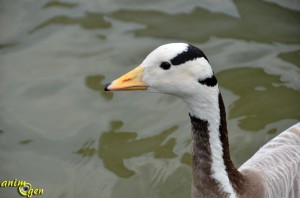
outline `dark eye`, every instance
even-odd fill
[[[160,66],[162,69],[167,70],[171,67],[171,64],[168,62],[162,62]]]

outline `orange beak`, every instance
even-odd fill
[[[146,90],[148,86],[147,84],[142,81],[143,71],[144,73],[144,68],[140,66],[139,66],[134,69],[115,80],[110,83],[107,83],[104,88],[105,91],[116,91],[135,90]]]

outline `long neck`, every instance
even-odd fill
[[[236,197],[242,189],[243,177],[238,171],[233,164],[230,157],[229,148],[227,129],[225,108],[220,92],[205,101],[201,98],[193,98],[186,102],[190,109],[190,115],[192,127],[192,149],[193,161],[192,165],[193,171],[193,191],[194,197],[219,197]]]

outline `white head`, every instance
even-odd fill
[[[196,90],[203,88],[203,84],[198,82],[212,77],[214,75],[211,67],[206,57],[203,52],[199,49],[193,46],[183,43],[172,43],[170,44],[162,45],[150,53],[142,63],[140,66],[144,68],[144,74],[142,79],[145,83],[149,85],[148,90],[150,91],[170,94],[175,95],[182,97],[194,94]]]
[[[152,51],[138,67],[105,86],[105,90],[149,90],[149,91],[176,95],[184,100],[189,104],[192,100],[196,99],[199,101],[211,103],[212,98],[217,98],[219,91],[216,79],[207,58],[201,50],[191,45],[184,43],[171,43],[159,47]]]

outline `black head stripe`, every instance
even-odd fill
[[[217,84],[217,80],[214,74],[212,77],[204,79],[205,80],[199,80],[198,82],[204,85],[212,87],[216,85]]]
[[[194,59],[202,57],[206,59],[208,62],[208,60],[204,53],[198,48],[192,45],[188,45],[188,48],[183,52],[172,59],[171,60],[172,65],[179,65],[184,63],[188,61],[194,60]]]

